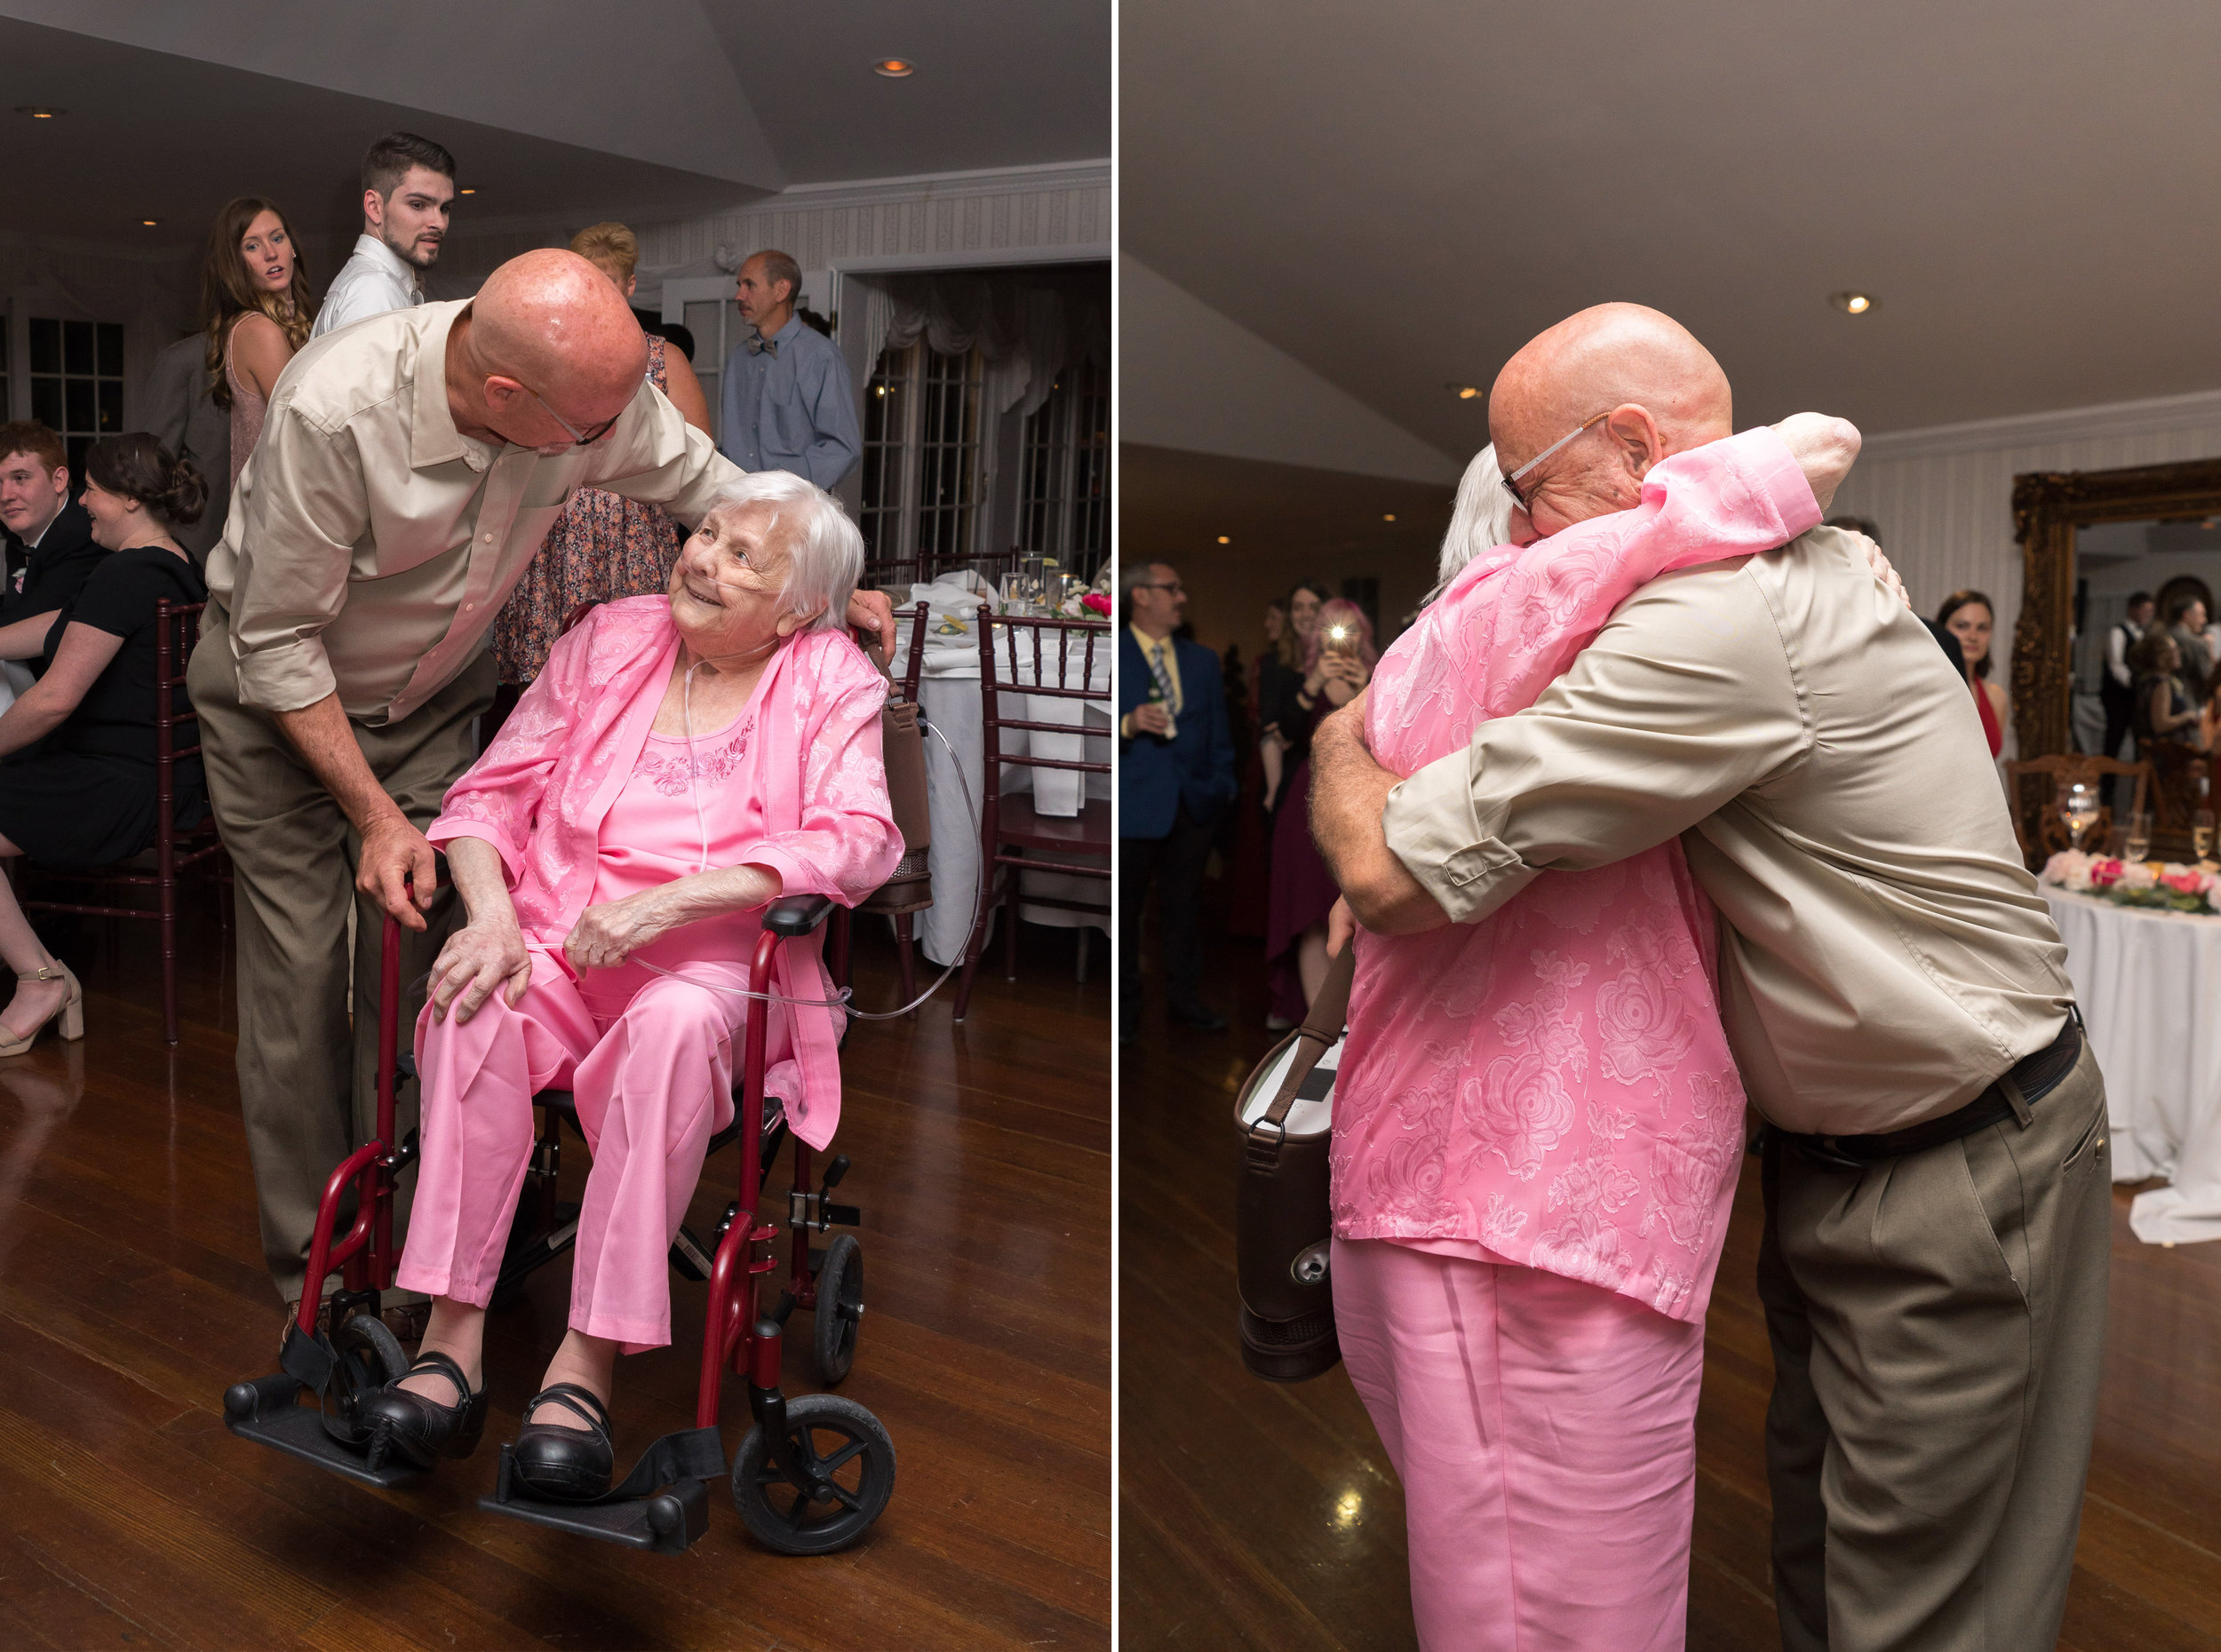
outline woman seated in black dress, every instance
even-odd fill
[[[197,520],[207,496],[204,483],[189,462],[175,458],[149,434],[103,438],[87,453],[83,504],[92,518],[93,540],[108,553],[55,616],[45,635],[37,682],[0,716],[0,858],[25,854],[49,865],[98,866],[129,858],[150,846],[156,830],[155,631],[158,600],[186,605],[206,600],[205,586],[170,529]],[[59,1017],[63,1038],[83,1036],[82,991],[73,973],[47,952],[25,918],[6,880],[0,878],[0,957],[16,971],[18,989],[0,1018],[0,1058],[24,1053],[45,1023]],[[176,764],[174,797],[177,823],[189,826],[206,813],[204,783],[197,756]]]

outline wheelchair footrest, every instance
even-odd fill
[[[363,1484],[382,1488],[394,1488],[417,1479],[421,1472],[404,1463],[393,1463],[373,1471],[367,1468],[362,1456],[329,1435],[320,1410],[297,1402],[306,1386],[292,1377],[278,1374],[235,1384],[225,1394],[225,1423],[233,1434],[260,1443]]]
[[[691,1429],[657,1440],[624,1482],[598,1502],[576,1502],[538,1498],[514,1476],[512,1446],[502,1446],[495,1492],[478,1502],[482,1510],[601,1541],[664,1553],[681,1553],[707,1531],[709,1480],[725,1477],[727,1471],[718,1429]]]

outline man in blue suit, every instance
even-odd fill
[[[1174,638],[1187,599],[1176,570],[1159,561],[1121,569],[1121,605],[1127,627],[1119,635],[1119,885],[1122,997],[1121,1042],[1131,1041],[1137,1022],[1140,997],[1139,941],[1143,904],[1152,881],[1159,887],[1160,960],[1170,1019],[1206,1032],[1223,1031],[1230,1023],[1198,996],[1203,952],[1197,917],[1200,883],[1218,818],[1237,796],[1238,783],[1218,660],[1207,647]]]

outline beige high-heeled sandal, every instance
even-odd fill
[[[6,1037],[4,1027],[0,1025],[0,1060],[26,1053],[49,1021],[60,1018],[59,1030],[63,1040],[75,1041],[84,1038],[83,1000],[82,986],[66,964],[58,963],[34,972],[17,972],[18,981],[68,981],[69,989],[64,1001],[32,1029],[13,1038]]]

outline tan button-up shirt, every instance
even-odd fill
[[[1821,528],[1778,552],[1666,576],[1630,597],[1571,668],[1525,711],[1484,724],[1467,751],[1427,766],[1392,791],[1385,816],[1389,846],[1456,921],[1484,918],[1544,869],[1597,867],[1681,833],[1690,866],[1723,915],[1722,997],[1727,1030],[1747,1092],[1764,1116],[1788,1129],[1827,1134],[1884,1132],[1949,1112],[2059,1033],[2072,998],[2062,942],[2019,853],[1972,700],[1925,628],[1877,581],[1846,536]]]
[[[646,380],[609,434],[589,447],[552,455],[464,437],[448,410],[444,368],[447,338],[465,300],[393,311],[308,343],[280,376],[259,442],[241,477],[224,536],[211,553],[205,576],[211,597],[227,612],[243,703],[272,711],[304,709],[336,691],[349,717],[372,725],[402,719],[457,677],[482,647],[495,616],[572,492],[585,484],[665,505],[689,527],[698,522],[718,490],[743,475]]]

